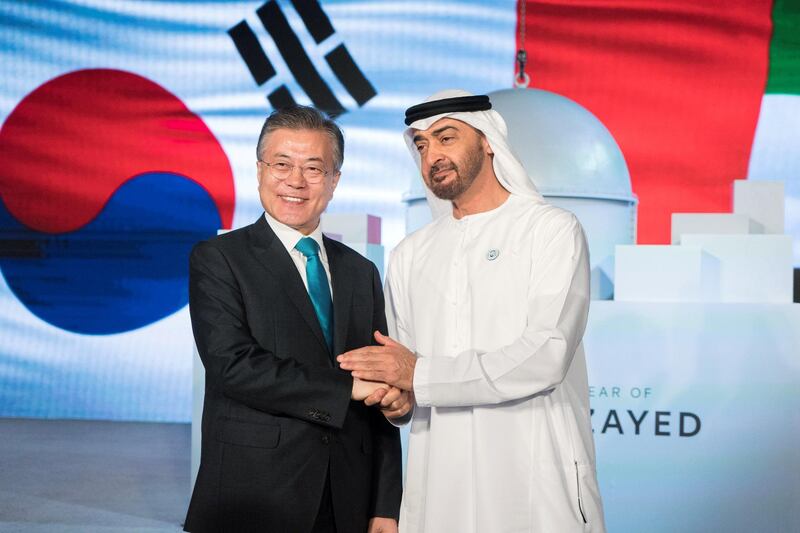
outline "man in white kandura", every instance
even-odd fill
[[[436,217],[433,222],[406,238],[392,253],[386,283],[390,338],[375,333],[380,346],[360,348],[340,356],[341,366],[360,378],[385,382],[413,392],[416,402],[413,411],[406,478],[399,525],[403,533],[604,532],[604,520],[596,476],[583,339],[590,297],[588,252],[582,228],[573,214],[546,203],[507,144],[505,123],[486,97],[452,90],[440,92],[406,112],[406,141],[421,170]],[[384,409],[390,417],[406,411],[407,399],[387,394]]]

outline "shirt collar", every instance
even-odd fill
[[[319,245],[321,257],[326,260],[326,251],[323,243],[321,226],[319,223],[310,235],[305,235],[297,230],[286,225],[277,220],[265,211],[264,215],[267,222],[283,245],[290,254],[295,252],[294,248],[301,238],[308,237],[314,239]]]

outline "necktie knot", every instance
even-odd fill
[[[309,237],[304,237],[296,244],[295,248],[303,254],[307,258],[319,255],[319,245],[313,238]]]

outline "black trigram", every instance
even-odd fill
[[[271,37],[295,79],[310,98],[314,106],[335,117],[346,111],[314,66],[275,0],[270,0],[256,10],[259,19]],[[338,79],[358,104],[362,106],[376,95],[376,91],[356,64],[344,44],[340,44],[325,56],[326,61]],[[227,31],[259,87],[276,75],[276,71],[247,22],[243,20]],[[319,44],[335,33],[330,21],[317,0],[292,0],[292,4],[316,43]],[[286,86],[282,84],[268,95],[269,102],[275,109],[296,103]]]

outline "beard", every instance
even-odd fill
[[[454,200],[469,189],[479,174],[484,163],[486,157],[479,142],[474,150],[469,151],[462,164],[458,164],[451,162],[432,166],[429,171],[428,176],[429,187],[436,197],[445,200]],[[441,179],[437,180],[434,175],[445,170],[451,170],[455,174],[454,178],[446,182]]]

